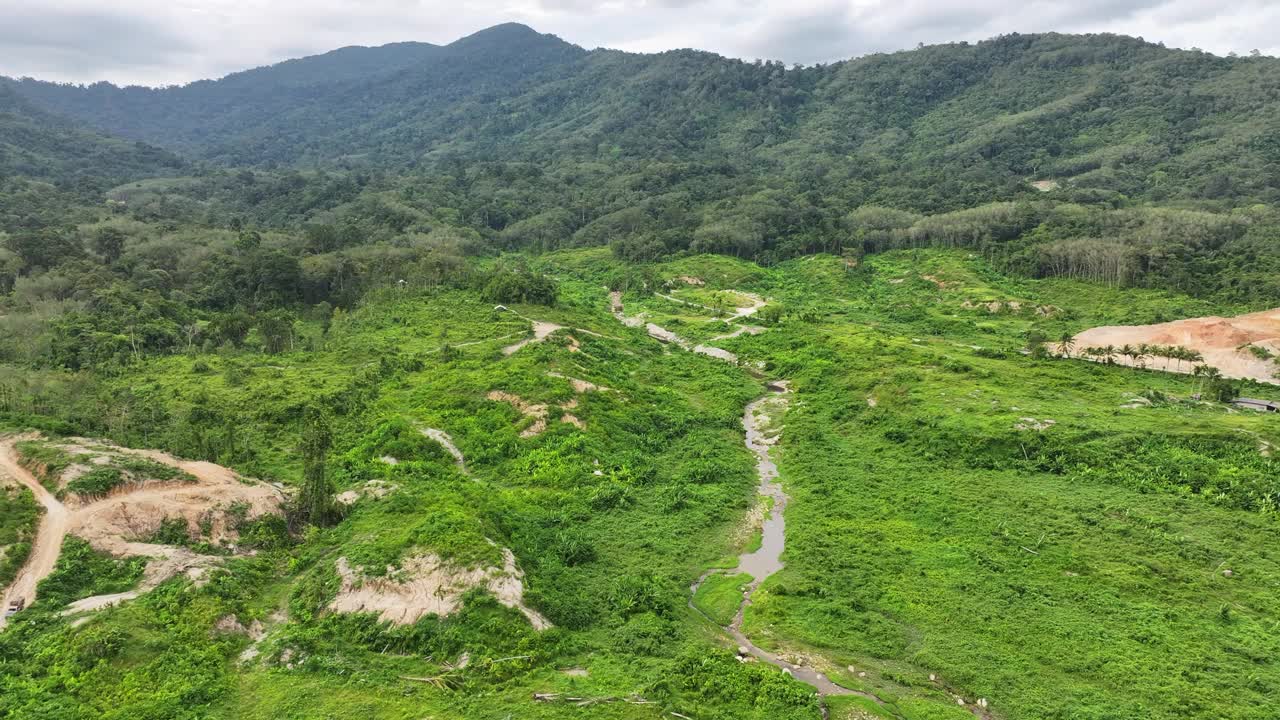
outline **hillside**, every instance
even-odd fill
[[[801,68],[739,62],[692,50],[647,54],[586,50],[519,25],[502,25],[450,43],[352,47],[171,89],[0,80],[0,611],[0,720],[312,720],[326,717],[577,720],[1269,720],[1280,716],[1279,414],[1249,410],[1280,401],[1279,61],[1214,57],[1115,36],[1015,35]]]
[[[106,136],[40,109],[10,88],[0,84],[0,177],[19,176],[48,181],[58,181],[73,185],[80,183],[111,185],[125,180],[177,172],[186,163],[173,154],[145,144]]]
[[[577,48],[520,26],[498,26],[442,47],[418,43],[401,43],[375,48],[351,48],[174,88],[115,87],[102,82],[86,87],[50,84],[28,79],[11,81],[18,91],[51,109],[81,119],[111,133],[168,146],[195,156],[236,164],[316,162],[329,165],[347,155],[363,155],[378,146],[381,161],[405,151],[403,133],[411,131],[414,123],[443,113],[460,114],[470,104],[518,94],[541,79],[537,73],[583,53]],[[383,148],[373,128],[402,125],[400,145]],[[348,145],[357,134],[364,139]]]
[[[1280,61],[1269,58],[1228,58],[1171,49],[1120,36],[1011,35],[980,43],[943,45],[808,68],[746,63],[692,50],[649,55],[584,50],[521,26],[506,24],[444,46],[409,45],[342,51],[178,88],[159,89],[61,86],[27,80],[15,85],[36,102],[105,130],[222,162],[324,165],[355,161],[366,167],[409,168],[450,158],[567,163],[642,159],[783,173],[800,184],[820,180],[826,192],[920,210],[952,209],[1030,192],[1032,179],[1077,199],[1202,200],[1236,205],[1275,200],[1280,193],[1280,125]]]

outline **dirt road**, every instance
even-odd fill
[[[9,438],[0,443],[0,471],[17,480],[30,489],[45,511],[41,519],[29,558],[11,585],[5,590],[0,608],[7,608],[10,601],[21,599],[29,606],[35,601],[37,584],[51,573],[55,565],[70,524],[70,513],[67,508],[45,489],[33,475],[19,464],[14,446],[21,438]],[[0,616],[0,629],[8,623]]]
[[[45,509],[34,540],[31,555],[13,583],[3,593],[4,608],[12,600],[22,598],[29,607],[36,599],[37,585],[53,571],[66,536],[71,533],[89,542],[96,550],[118,556],[142,556],[150,559],[138,588],[131,592],[79,601],[72,610],[92,609],[127,600],[182,572],[194,577],[221,560],[217,557],[200,555],[182,548],[138,542],[136,538],[149,536],[164,519],[182,518],[191,528],[207,523],[207,534],[213,543],[236,536],[223,509],[244,503],[249,519],[278,511],[284,499],[283,493],[270,485],[245,482],[230,469],[207,462],[180,460],[160,451],[115,448],[119,452],[141,456],[188,472],[198,480],[192,483],[159,483],[125,488],[70,509],[41,485],[19,462],[15,444],[31,436],[20,436],[0,439],[0,470],[28,487]],[[7,623],[0,617],[0,630]]]

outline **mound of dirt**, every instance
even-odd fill
[[[388,567],[388,577],[372,578],[364,576],[361,568],[352,568],[346,558],[338,558],[336,567],[341,580],[340,590],[329,608],[341,613],[375,612],[382,620],[401,625],[411,624],[427,615],[446,616],[457,611],[466,592],[477,587],[485,588],[504,605],[518,610],[527,617],[534,629],[541,630],[551,627],[551,622],[523,603],[523,572],[517,567],[512,550],[502,548],[503,567],[465,568],[448,562],[433,554],[417,555],[407,560],[400,569]]]
[[[521,341],[506,347],[504,347],[502,351],[504,355],[511,355],[519,350],[529,344],[542,342],[553,333],[559,330],[565,329],[566,327],[552,323],[536,320],[532,322],[534,336]]]
[[[1211,316],[1143,326],[1107,326],[1090,329],[1075,336],[1073,353],[1079,357],[1086,348],[1111,346],[1118,348],[1126,345],[1137,346],[1141,344],[1181,347],[1199,352],[1204,357],[1204,364],[1217,368],[1226,377],[1241,379],[1249,378],[1263,382],[1280,383],[1280,368],[1273,359],[1259,357],[1248,349],[1250,345],[1265,349],[1274,355],[1280,355],[1280,308],[1231,318]],[[1174,372],[1191,372],[1193,363],[1157,357],[1141,360],[1149,368]],[[1128,365],[1135,362],[1130,358],[1117,356],[1115,362]]]

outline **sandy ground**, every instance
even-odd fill
[[[1265,348],[1280,358],[1280,308],[1231,318],[1215,317],[1196,318],[1145,326],[1107,326],[1090,329],[1075,336],[1074,356],[1081,357],[1085,348],[1144,344],[1185,347],[1199,352],[1204,356],[1204,363],[1220,370],[1225,377],[1241,379],[1248,378],[1264,382],[1280,384],[1280,366],[1272,359],[1260,359],[1243,346],[1253,345]],[[1145,358],[1147,368],[1174,372],[1192,372],[1192,363],[1160,358]],[[1119,364],[1132,364],[1131,359],[1120,356],[1114,359]]]
[[[3,602],[23,597],[29,606],[35,600],[37,584],[52,572],[65,537],[70,533],[89,542],[95,549],[117,556],[142,556],[150,558],[137,591],[81,600],[72,607],[74,611],[92,610],[129,599],[182,572],[196,579],[209,567],[218,562],[220,558],[198,555],[183,548],[137,542],[157,530],[163,521],[181,517],[191,532],[213,542],[235,541],[235,530],[229,526],[226,509],[235,504],[246,504],[248,519],[279,511],[284,499],[283,492],[267,484],[245,482],[229,469],[211,463],[179,460],[162,452],[111,448],[115,452],[139,455],[184,470],[197,478],[197,482],[128,486],[104,498],[70,509],[46,490],[33,475],[19,464],[14,443],[31,436],[6,438],[0,442],[0,470],[30,488],[45,509],[28,562],[4,594]],[[208,533],[201,527],[207,522]]]
[[[551,622],[523,603],[523,572],[517,567],[513,553],[509,549],[503,548],[504,567],[462,568],[447,562],[433,554],[415,556],[406,561],[401,569],[389,568],[388,578],[370,578],[363,576],[360,568],[352,568],[344,557],[337,560],[336,566],[341,580],[341,588],[329,608],[340,613],[375,612],[382,620],[402,625],[411,624],[427,615],[447,616],[458,609],[466,592],[475,587],[484,587],[504,605],[518,610],[527,617],[534,629],[541,630],[551,627]]]

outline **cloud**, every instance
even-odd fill
[[[0,26],[0,64],[7,72],[10,64],[25,70],[19,74],[88,77],[99,67],[125,68],[145,71],[159,68],[186,55],[199,52],[199,47],[186,41],[180,34],[148,17],[100,8],[37,8],[26,6],[3,10],[4,22]]]
[[[917,44],[981,39],[1008,32],[1112,32],[1140,36],[1176,47],[1197,47],[1222,54],[1257,48],[1268,54],[1280,54],[1280,4],[1270,0],[1237,0],[1229,5],[1217,0],[469,0],[361,0],[141,0],[111,3],[100,0],[41,0],[0,0],[0,74],[79,82],[107,79],[118,83],[171,84],[205,78],[348,45],[373,45],[409,40],[445,43],[485,27],[507,21],[522,22],[588,48],[607,47],[646,52],[691,47],[732,56],[812,63],[913,47]]]

